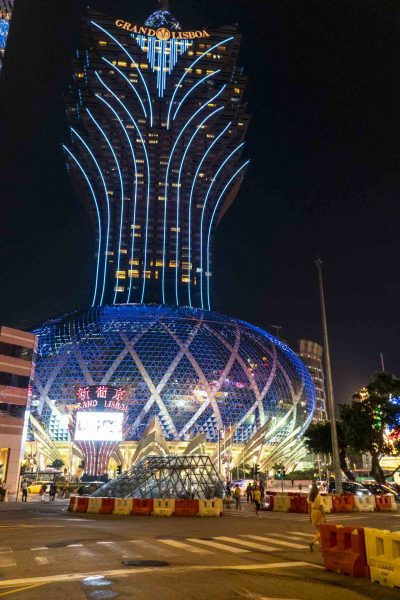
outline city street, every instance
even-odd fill
[[[398,598],[398,592],[360,579],[328,573],[322,567],[321,555],[318,549],[311,553],[308,546],[312,529],[305,514],[264,513],[256,517],[252,506],[244,504],[242,512],[232,509],[222,518],[190,518],[119,517],[67,513],[67,501],[58,500],[54,502],[5,503],[0,505],[0,597],[29,600],[40,598],[74,599],[133,598],[140,600],[162,598],[166,600],[191,599],[311,600],[336,598],[339,592],[341,600],[358,600],[378,597],[383,600]],[[328,522],[369,526],[400,531],[400,514],[353,514],[328,516]]]

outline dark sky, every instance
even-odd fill
[[[396,1],[369,0],[172,0],[172,11],[186,28],[238,22],[243,35],[241,61],[248,75],[247,102],[253,116],[245,151],[252,161],[239,196],[217,231],[214,259],[214,308],[271,330],[271,324],[282,325],[282,336],[295,348],[300,337],[321,341],[318,287],[314,260],[319,256],[323,260],[336,400],[342,403],[379,368],[379,353],[383,351],[386,369],[399,375],[400,218],[400,44],[400,6]],[[0,323],[28,328],[53,315],[89,304],[94,264],[95,239],[87,215],[69,184],[59,145],[66,124],[61,96],[70,68],[70,53],[78,34],[77,4],[68,0],[17,0],[0,94],[1,121],[0,187],[2,214],[0,221]],[[105,0],[92,5],[111,7],[113,14],[140,22],[156,7],[151,0]]]

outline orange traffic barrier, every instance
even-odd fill
[[[199,510],[199,504],[198,500],[192,499],[175,499],[175,509],[174,514],[177,516],[187,516],[191,517],[196,516],[196,514]]]
[[[102,502],[100,510],[100,514],[112,514],[114,510],[115,504],[115,499],[113,498],[104,497],[103,499],[102,497]]]
[[[76,496],[70,496],[69,505],[67,510],[69,511],[76,512],[77,503],[78,497]]]
[[[336,513],[339,512],[346,513],[354,511],[354,495],[333,495],[332,498],[332,508],[333,508],[332,512]]]
[[[153,499],[133,499],[131,514],[134,515],[146,516],[150,516],[153,510]]]
[[[322,524],[320,528],[321,536],[321,549],[323,554],[324,566],[327,570],[342,574],[347,574],[356,577],[363,577],[370,578],[370,569],[367,563],[364,528],[360,528],[348,526]]]
[[[290,499],[290,512],[299,513],[308,513],[308,501],[306,497],[298,495],[299,496],[291,496]]]
[[[82,513],[86,513],[88,509],[89,497],[85,496],[81,497],[78,497],[77,502],[76,508],[76,512]]]
[[[397,509],[393,501],[393,496],[391,495],[377,495],[375,496],[376,508],[377,512],[389,512]]]

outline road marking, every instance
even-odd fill
[[[191,546],[180,541],[169,539],[159,539],[158,541],[164,544],[181,549],[194,553],[199,554],[214,554],[214,553],[208,550]]]
[[[50,562],[48,558],[43,556],[35,556],[35,561],[40,565],[45,565],[50,563],[48,562]]]
[[[96,544],[107,545],[113,545],[116,543],[112,541],[97,541]]]
[[[37,547],[31,548],[31,551],[39,551],[46,550],[50,549],[46,546],[42,546],[44,547]]]
[[[241,553],[249,552],[249,550],[228,546],[224,544],[218,543],[211,540],[207,540],[196,538],[187,538],[187,541],[197,543],[215,548],[219,550],[226,551],[236,554]]]
[[[307,548],[307,546],[303,544],[299,544],[271,538],[263,536],[251,535],[243,535],[243,537],[248,537],[248,538],[257,540],[262,541],[271,542],[278,545],[290,548],[299,549],[303,549]]]
[[[238,540],[237,538],[224,536],[219,536],[214,538],[217,540],[226,541],[232,543],[233,543],[254,549],[258,550],[267,551],[275,551],[278,549],[273,547],[263,545],[253,542],[251,542],[243,540]]]
[[[82,547],[83,547],[83,544],[82,543],[79,543],[75,544],[70,544],[66,546],[67,548]]]
[[[25,591],[39,587],[45,584],[34,584],[32,585],[25,586],[21,587],[17,587],[19,588],[5,592],[0,593],[0,597],[8,596],[8,595]]]
[[[279,533],[268,532],[268,535],[274,537],[289,539],[289,540],[298,541],[304,542],[304,539],[297,536],[301,534],[296,535],[288,534],[290,533],[284,534],[285,533],[277,534]],[[309,538],[314,533],[309,533],[311,534],[304,534],[305,536]]]
[[[104,571],[92,571],[81,573],[71,573],[48,576],[43,576],[2,581],[0,579],[0,589],[20,585],[28,585],[77,581],[96,575],[104,577],[131,577],[140,574],[160,571],[160,567],[140,567],[133,570],[127,568]],[[177,573],[181,573],[191,571],[232,571],[236,570],[241,571],[246,571],[282,569],[305,567],[324,569],[322,566],[302,561],[266,563],[235,565],[190,565],[174,567],[166,567],[162,568],[162,572]]]
[[[0,567],[3,568],[11,567],[16,566],[16,563],[13,557],[13,552],[11,548],[7,547],[0,547]]]
[[[290,534],[294,534],[298,536],[304,537],[309,539],[311,535],[315,534],[314,533],[314,532],[309,533],[297,532],[287,532]]]

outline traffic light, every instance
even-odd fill
[[[119,465],[117,467],[117,475],[120,475],[122,472],[122,467],[123,466]]]

